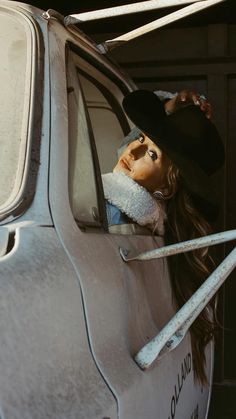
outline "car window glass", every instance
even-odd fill
[[[83,90],[91,122],[100,164],[101,172],[104,173],[111,172],[117,160],[117,151],[125,135],[124,127],[121,122],[122,114],[120,109],[120,115],[118,114],[119,110],[117,106],[115,109],[115,100],[110,94],[109,96],[110,102],[104,95],[106,88],[102,85],[103,92],[90,80],[80,73],[79,76]]]
[[[97,226],[101,225],[100,220],[100,211],[97,192],[97,179],[95,167],[94,156],[95,152],[92,152],[92,131],[90,128],[90,123],[78,77],[77,78],[76,68],[74,64],[73,55],[69,53],[68,63],[67,86],[68,93],[69,143],[69,193],[71,206],[74,217],[78,224],[82,226]]]
[[[117,152],[121,145],[124,138],[131,129],[121,105],[123,97],[123,95],[119,88],[109,79],[103,74],[88,64],[83,65],[83,60],[73,55],[75,65],[79,89],[79,95],[81,102],[78,107],[84,114],[84,132],[80,127],[80,132],[86,140],[87,146],[90,144],[90,150],[87,156],[91,163],[93,153],[98,158],[100,173],[104,174],[112,171],[117,161],[118,156]],[[78,152],[78,157],[75,161],[76,154],[72,148],[70,165],[71,179],[70,183],[75,185],[74,190],[70,196],[76,195],[77,199],[74,202],[73,207],[80,208],[82,200],[84,209],[88,211],[91,207],[100,209],[99,216],[99,220],[107,218],[101,216],[101,204],[99,207],[99,202],[91,204],[88,198],[82,199],[81,192],[82,185],[81,180],[84,173],[80,173],[82,166],[81,160],[83,153]],[[116,234],[151,234],[148,230],[133,223],[129,224],[126,220],[126,225],[122,225],[118,231],[115,226],[109,227],[108,232]],[[94,188],[91,187],[95,174],[91,166],[87,173],[87,179],[86,186],[88,195],[92,193],[93,200],[95,196],[95,190],[98,186],[97,181],[101,180],[101,176],[97,176],[96,180],[93,184]],[[105,202],[102,189],[97,195],[97,201],[101,196],[104,204],[103,209],[105,209]],[[79,132],[74,137],[79,137]],[[79,124],[75,123],[71,124],[75,126]],[[78,142],[78,150],[81,149]],[[91,143],[97,147],[91,147]],[[78,192],[75,194],[76,188],[78,188]],[[74,214],[77,214],[74,208]],[[81,139],[78,141],[86,141]]]
[[[10,205],[19,192],[22,182],[25,166],[25,159],[28,129],[28,119],[30,99],[30,83],[32,70],[31,67],[32,57],[30,57],[31,52],[31,34],[25,22],[13,14],[8,14],[8,12],[0,9],[0,25],[1,29],[0,44],[1,65],[0,68],[0,97],[1,107],[0,130],[0,149],[1,147],[0,160],[1,173],[0,180],[0,212],[4,213]]]

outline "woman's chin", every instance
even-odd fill
[[[126,174],[127,175],[128,170],[121,166],[117,164],[114,168],[113,171],[113,173],[116,173],[121,172]]]
[[[117,165],[113,170],[113,173],[116,173],[121,172],[127,175],[128,177],[130,172],[130,171],[126,169],[123,167]]]

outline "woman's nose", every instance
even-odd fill
[[[129,146],[129,154],[131,157],[131,158],[135,160],[138,159],[144,155],[146,151],[146,145],[145,145],[141,143],[137,144],[132,144],[132,142]]]

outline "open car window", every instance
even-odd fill
[[[117,161],[117,151],[119,148],[124,137],[129,129],[127,125],[127,121],[119,104],[111,92],[98,81],[81,71],[78,71],[78,74],[84,94],[90,118],[99,159],[100,169],[101,167],[101,173],[107,173],[112,171]]]
[[[124,138],[131,129],[122,107],[123,94],[115,83],[102,73],[84,60],[75,53],[70,51],[69,56],[68,96],[69,112],[69,189],[71,206],[74,217],[80,226],[88,227],[97,226],[114,233],[118,232],[114,227],[107,229],[106,220],[106,211],[101,178],[102,174],[112,172],[118,157],[117,153]],[[151,234],[147,229],[141,231],[142,227],[138,228],[131,224],[130,228],[120,227],[119,234]]]
[[[90,226],[97,227],[102,226],[101,207],[99,203],[98,187],[100,175],[96,155],[90,121],[83,94],[78,76],[73,54],[69,51],[68,55],[67,70],[68,114],[69,134],[69,194],[71,207],[75,220],[81,227]]]

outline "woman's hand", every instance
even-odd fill
[[[212,115],[212,109],[211,105],[205,97],[205,96],[199,94],[193,91],[185,90],[183,90],[174,97],[165,103],[165,109],[168,114],[170,114],[187,105],[193,104],[200,107],[200,108],[205,114],[208,119],[211,119]]]

